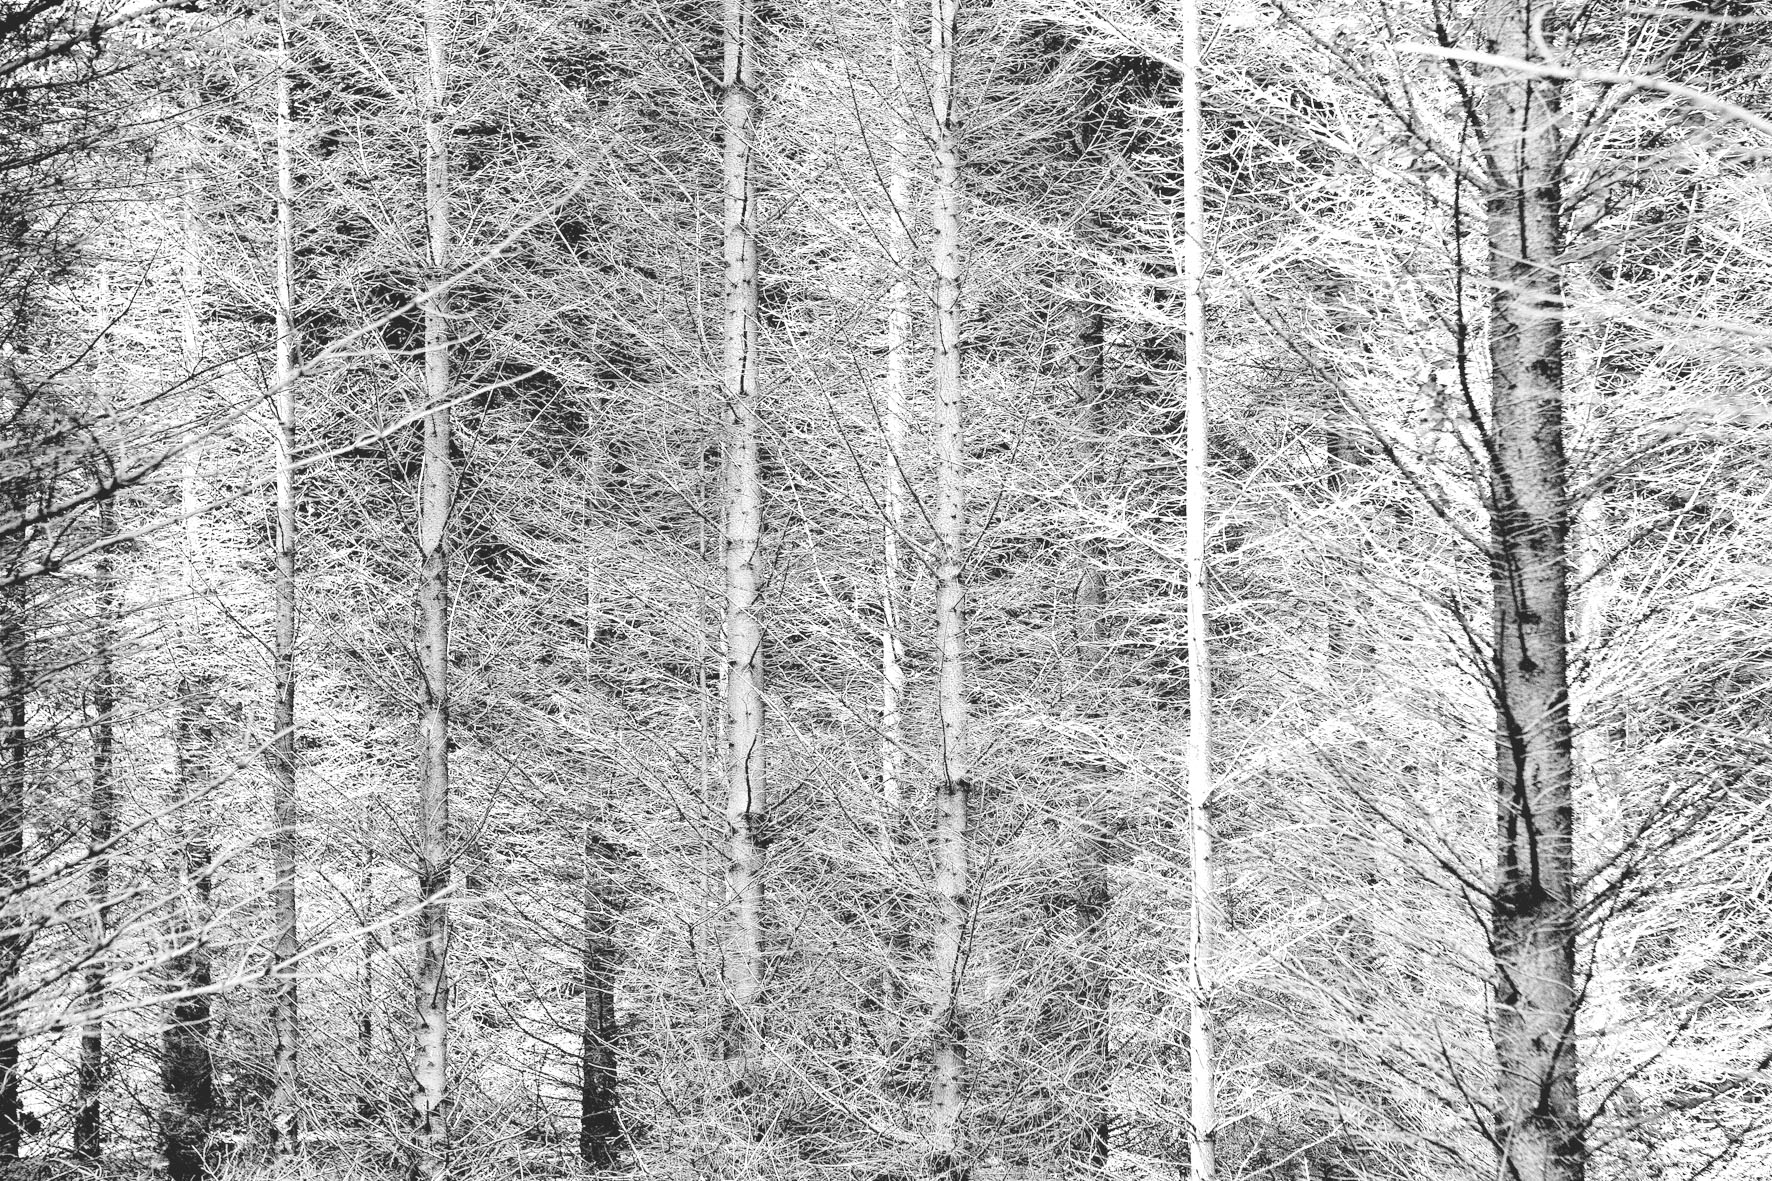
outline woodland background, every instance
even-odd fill
[[[21,1176],[807,1177],[1200,1177],[1207,1130],[1223,1177],[1754,1179],[1772,1170],[1772,850],[1767,847],[1772,328],[1772,32],[1758,4],[1214,0],[1204,10],[1098,0],[608,2],[293,0],[277,5],[14,0],[0,10],[0,657],[0,1161]],[[1497,1055],[1497,696],[1493,490],[1512,476],[1489,394],[1504,279],[1494,260],[1496,104],[1555,93],[1553,178],[1523,200],[1553,219],[1556,344],[1568,696],[1552,706],[1573,745],[1570,919],[1548,935],[1574,968],[1557,1044],[1581,1059],[1567,1152],[1516,1160]],[[1211,657],[1216,897],[1207,913],[1189,861],[1189,642]],[[1188,427],[1206,442],[1209,628],[1187,627]],[[1185,187],[1203,194],[1204,336],[1187,349]],[[1183,152],[1184,32],[1202,30],[1200,151]],[[1210,1053],[1217,1109],[1209,1130],[1190,1122],[1191,1073]],[[1215,933],[1208,987],[1189,982],[1190,930]],[[1208,374],[1205,420],[1183,395],[1190,358]],[[1189,1007],[1210,1013],[1216,1042],[1189,1039]],[[964,714],[966,767],[942,737]]]

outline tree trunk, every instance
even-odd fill
[[[1492,905],[1497,1083],[1494,1131],[1503,1181],[1581,1181],[1586,1154],[1577,1090],[1575,947],[1577,921],[1573,865],[1573,756],[1567,664],[1567,541],[1570,505],[1563,443],[1562,178],[1558,83],[1514,74],[1488,86],[1483,142],[1492,184],[1486,203],[1493,293],[1489,323],[1491,373],[1489,511],[1491,520],[1498,867]],[[1503,56],[1532,61],[1545,34],[1545,11],[1521,0],[1488,0],[1483,49]]]
[[[116,649],[123,604],[117,542],[121,530],[116,492],[98,501],[96,528],[103,545],[95,564],[95,666],[91,692],[93,768],[89,794],[88,902],[91,910],[91,959],[84,973],[83,1014],[76,1070],[76,1099],[72,1135],[75,1157],[96,1161],[102,1154],[102,1092],[105,1075],[104,1010],[108,989],[106,946],[111,936],[110,844],[116,832],[115,773],[115,720],[119,693]],[[110,315],[108,275],[102,268],[98,273],[89,368],[94,402],[103,410],[110,409],[102,387]],[[113,455],[107,462],[120,467]]]
[[[579,1156],[593,1170],[606,1171],[618,1168],[623,1147],[617,1084],[617,1017],[614,988],[617,850],[606,837],[610,785],[598,772],[599,750],[586,751],[587,812],[582,885],[581,986],[584,994],[581,1034]],[[586,613],[583,637],[587,686],[595,684],[595,650],[603,609],[597,552],[586,556]],[[593,433],[587,504],[586,537],[594,537],[595,515],[604,503],[605,456],[601,438]],[[591,428],[598,433],[604,428],[600,417]]]
[[[911,297],[914,265],[911,235],[912,148],[908,112],[896,102],[888,113],[892,126],[887,195],[887,265],[891,276],[885,312],[883,454],[881,464],[883,524],[880,584],[882,693],[880,735],[881,823],[884,852],[895,857],[903,838],[904,742],[902,712],[905,681],[901,605],[903,586],[902,544],[908,496],[904,467],[909,416],[909,353],[912,337]],[[909,81],[906,49],[911,30],[909,0],[898,0],[891,32],[894,93]]]
[[[933,323],[937,482],[935,512],[936,639],[939,747],[936,761],[934,850],[938,921],[934,944],[936,1000],[931,1097],[931,1171],[938,1181],[959,1181],[970,1173],[962,1122],[966,1097],[967,1034],[962,996],[971,903],[969,828],[971,801],[965,684],[965,515],[961,290],[961,200],[955,60],[959,0],[931,0],[931,141],[936,165],[932,203],[934,292]]]
[[[418,505],[418,538],[421,563],[418,588],[420,692],[418,813],[415,836],[419,899],[417,963],[415,973],[414,1119],[411,1170],[414,1181],[442,1181],[448,1174],[451,1105],[448,1092],[449,919],[444,896],[450,884],[449,686],[450,562],[447,525],[452,506],[450,367],[448,298],[433,288],[448,277],[451,261],[445,35],[445,0],[425,0],[424,16],[427,62],[422,99],[425,127],[425,198],[429,237],[428,279],[434,290],[423,300],[425,388],[429,412],[423,420],[423,452]]]
[[[914,253],[912,237],[915,127],[905,92],[912,83],[912,0],[896,0],[889,29],[891,70],[887,123],[885,261],[889,284],[883,313],[884,345],[883,399],[879,467],[882,518],[878,599],[880,638],[879,783],[878,820],[880,848],[888,877],[881,895],[885,910],[877,993],[866,1000],[869,1015],[879,1017],[875,1081],[885,1091],[897,1091],[914,1054],[907,1054],[905,975],[911,956],[912,935],[902,888],[914,872],[906,858],[910,824],[905,803],[905,537],[910,498],[906,470],[912,375]]]
[[[5,730],[0,736],[0,886],[14,902],[0,911],[6,932],[0,935],[0,1162],[17,1160],[21,1145],[19,999],[17,992],[27,936],[19,929],[23,919],[13,895],[25,880],[24,839],[28,777],[27,697],[30,685],[25,631],[25,588],[17,585],[5,591],[0,607],[0,656],[5,660]]]
[[[117,630],[122,610],[122,584],[115,546],[104,548],[97,562],[97,586],[95,607],[97,652],[92,691],[93,724],[92,729],[93,766],[89,800],[89,833],[88,900],[92,916],[91,938],[92,960],[85,973],[82,1022],[77,1068],[77,1097],[73,1128],[74,1152],[80,1159],[97,1160],[102,1154],[102,1092],[105,1075],[104,1016],[108,987],[105,946],[111,936],[110,843],[116,832],[115,774],[115,721],[119,690],[116,663]],[[108,496],[97,508],[100,536],[114,539],[120,532],[116,499]]]
[[[211,849],[207,825],[206,795],[215,779],[215,729],[209,713],[210,686],[183,678],[179,685],[179,710],[175,726],[177,786],[176,821],[182,830],[178,853],[181,893],[178,938],[182,946],[169,965],[172,988],[179,994],[162,1036],[161,1082],[167,1101],[160,1115],[160,1130],[171,1181],[194,1181],[207,1175],[205,1151],[215,1105],[212,1062],[209,1049],[212,972],[210,949]]]
[[[726,407],[724,564],[725,602],[727,829],[726,892],[728,923],[725,970],[728,999],[725,1052],[734,1093],[742,1096],[754,1089],[754,1059],[761,1046],[767,815],[760,568],[763,495],[759,467],[758,379],[758,271],[755,198],[752,164],[754,124],[753,15],[748,0],[726,0],[724,19],[724,220],[725,304],[723,385]]]
[[[374,851],[366,847],[360,886],[359,920],[366,926],[361,942],[358,975],[360,1002],[356,1022],[356,1044],[359,1073],[357,1086],[356,1109],[359,1120],[370,1126],[381,1126],[384,1090],[375,1065],[375,1031],[377,1011],[375,962],[382,949],[377,931],[373,927],[373,879]],[[365,834],[369,831],[368,809],[361,821]]]
[[[294,394],[299,346],[295,322],[291,72],[286,5],[278,4],[280,63],[276,86],[277,197],[275,306],[276,364],[274,401],[276,441],[275,618],[273,665],[272,738],[267,750],[272,776],[272,873],[273,971],[271,986],[272,1081],[270,1132],[275,1153],[286,1158],[299,1150],[298,1089],[299,1024],[295,961],[299,951],[295,867],[300,850],[296,811],[295,676],[296,618],[296,507],[294,483]]]
[[[1185,0],[1181,15],[1183,30],[1182,126],[1183,210],[1182,273],[1184,292],[1186,430],[1186,554],[1189,715],[1187,766],[1191,896],[1187,991],[1190,1007],[1189,1040],[1190,1082],[1189,1165],[1191,1181],[1213,1181],[1216,1174],[1216,1065],[1213,1035],[1213,953],[1218,917],[1212,836],[1211,693],[1207,582],[1207,415],[1205,361],[1203,163],[1199,74],[1201,34],[1197,0]]]
[[[618,1165],[623,1144],[618,1104],[616,1038],[618,1033],[614,988],[614,911],[611,898],[615,851],[599,832],[588,832],[585,848],[581,982],[585,997],[581,1034],[581,1068],[579,1146],[581,1158],[594,1170],[614,1170]]]
[[[212,970],[210,949],[211,849],[207,796],[216,778],[215,733],[209,709],[214,691],[211,677],[201,673],[180,677],[174,735],[176,777],[172,818],[180,833],[176,861],[179,885],[174,934],[180,945],[168,966],[169,986],[176,996],[170,1019],[162,1033],[161,1082],[167,1100],[158,1120],[171,1181],[193,1181],[207,1174],[205,1152],[214,1105],[213,1067],[209,1049]],[[187,170],[183,193],[184,255],[182,326],[185,375],[199,393],[204,389],[200,308],[201,275],[194,174]],[[181,509],[184,522],[183,589],[187,603],[195,605],[202,590],[204,564],[201,549],[200,448],[187,431],[181,486]],[[198,629],[188,615],[181,623],[183,660],[197,662]],[[187,96],[187,106],[196,109],[195,96]]]

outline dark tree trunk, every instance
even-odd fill
[[[212,966],[208,940],[212,879],[206,796],[215,774],[215,731],[209,711],[209,688],[184,682],[180,687],[180,710],[175,733],[179,796],[177,818],[184,831],[178,854],[182,893],[179,937],[184,945],[170,964],[171,988],[180,993],[162,1038],[161,1082],[167,1101],[159,1119],[171,1181],[194,1181],[207,1175],[205,1150],[215,1106],[210,1038]]]
[[[273,402],[276,418],[275,619],[273,656],[272,735],[266,753],[272,780],[272,909],[274,970],[271,1003],[273,1093],[270,1105],[270,1133],[275,1153],[286,1158],[299,1149],[299,1001],[294,962],[300,951],[295,868],[300,849],[296,807],[296,598],[297,520],[294,475],[295,391],[299,344],[295,321],[295,254],[290,51],[287,11],[281,2],[278,7],[280,65],[276,85],[276,241],[275,320],[276,384]]]
[[[616,1037],[617,1031],[614,985],[614,909],[611,897],[616,851],[595,832],[587,838],[583,901],[582,987],[584,991],[579,1136],[580,1157],[595,1170],[609,1170],[617,1167],[623,1145],[618,1106]]]
[[[93,766],[89,800],[89,832],[88,899],[91,910],[92,961],[85,973],[84,1008],[76,1072],[77,1097],[73,1123],[73,1150],[80,1159],[97,1160],[102,1154],[102,1094],[105,1064],[103,1011],[108,991],[105,946],[111,936],[110,844],[115,834],[115,717],[119,694],[116,661],[117,628],[122,608],[122,586],[115,546],[103,550],[97,564],[97,652],[92,694],[92,736]],[[98,512],[100,536],[114,539],[120,532],[115,498],[101,501]]]
[[[1514,73],[1491,84],[1486,104],[1485,146],[1492,187],[1486,199],[1493,295],[1489,327],[1491,372],[1489,513],[1491,518],[1498,867],[1492,906],[1497,1084],[1494,1131],[1503,1181],[1582,1181],[1586,1152],[1578,1108],[1575,977],[1576,904],[1573,868],[1573,755],[1567,668],[1567,542],[1570,510],[1563,438],[1562,167],[1557,83]],[[1548,16],[1533,0],[1489,0],[1484,50],[1515,59],[1536,59]]]

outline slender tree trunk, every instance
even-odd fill
[[[1484,144],[1493,184],[1486,203],[1493,293],[1489,324],[1491,374],[1489,514],[1491,519],[1498,868],[1492,905],[1497,1083],[1494,1129],[1503,1181],[1581,1181],[1587,1152],[1578,1104],[1574,953],[1577,929],[1573,857],[1573,754],[1567,662],[1567,551],[1570,505],[1563,437],[1562,188],[1559,87],[1555,80],[1506,74],[1487,88]],[[1548,13],[1529,0],[1488,0],[1484,50],[1515,59],[1537,60]]]
[[[6,677],[3,702],[6,725],[0,735],[0,886],[8,900],[0,909],[0,1164],[18,1159],[21,1146],[20,1058],[21,1042],[19,1030],[20,978],[28,942],[24,914],[17,894],[28,876],[24,842],[29,780],[28,697],[31,685],[28,642],[28,583],[18,583],[0,592],[0,654]],[[19,424],[25,400],[11,356],[0,359],[0,381],[5,381],[6,415]],[[31,481],[16,478],[2,485],[8,511],[23,511],[34,489]],[[8,555],[14,567],[22,562],[27,541],[21,538]]]
[[[965,676],[965,541],[966,519],[961,287],[961,199],[959,125],[956,98],[956,46],[959,0],[931,0],[931,142],[936,166],[932,201],[934,294],[933,323],[937,482],[935,512],[936,639],[939,747],[936,761],[934,851],[938,920],[934,943],[936,999],[931,1096],[931,1173],[940,1181],[961,1181],[971,1169],[962,1126],[967,1088],[967,1035],[962,998],[971,905],[970,825],[971,795]]]
[[[105,945],[111,935],[110,843],[116,832],[115,771],[115,720],[119,691],[116,658],[117,631],[122,609],[122,585],[114,546],[103,550],[97,562],[96,596],[97,650],[92,693],[93,724],[92,729],[93,765],[89,801],[89,842],[92,849],[88,871],[88,899],[92,915],[91,941],[94,958],[85,973],[83,1005],[87,1013],[82,1022],[77,1069],[77,1097],[73,1129],[74,1154],[81,1159],[96,1160],[102,1155],[102,1093],[105,1074],[105,1024],[102,1012],[109,994]],[[115,497],[99,502],[98,525],[101,536],[114,538],[120,531]]]
[[[584,1003],[581,1034],[581,1070],[579,1140],[580,1157],[594,1170],[612,1170],[618,1166],[623,1145],[618,1103],[616,1038],[618,1034],[614,986],[614,912],[611,897],[615,850],[594,830],[586,832],[581,977]]]
[[[91,961],[84,974],[83,1016],[76,1069],[76,1099],[72,1135],[75,1157],[96,1161],[102,1154],[102,1094],[105,1077],[104,1010],[108,992],[106,945],[111,937],[110,845],[116,830],[115,773],[115,718],[119,693],[116,650],[123,603],[117,546],[113,543],[100,550],[95,566],[95,666],[91,691],[93,768],[89,794],[88,902],[91,909]],[[110,314],[108,275],[101,269],[98,274],[90,365],[93,398],[102,411],[109,411],[109,401],[102,389]],[[113,493],[98,502],[96,523],[100,538],[114,543],[121,533],[117,495]]]
[[[1200,15],[1197,0],[1184,0],[1181,17],[1183,29],[1182,127],[1183,207],[1182,273],[1184,292],[1186,429],[1186,559],[1189,693],[1189,729],[1187,749],[1188,823],[1192,888],[1188,966],[1190,1092],[1189,1165],[1191,1181],[1214,1181],[1216,1174],[1216,1061],[1213,1031],[1214,947],[1219,914],[1213,854],[1211,736],[1212,706],[1207,581],[1207,413],[1205,361],[1203,163],[1199,74],[1201,50]]]
[[[725,0],[723,103],[724,129],[724,254],[726,287],[723,380],[726,409],[724,567],[725,580],[727,908],[726,984],[729,991],[725,1051],[735,1095],[754,1089],[754,1059],[762,1044],[767,797],[760,573],[763,496],[759,466],[758,268],[753,164],[754,106],[754,17],[748,0]]]
[[[214,778],[215,730],[209,712],[210,686],[185,679],[179,684],[179,712],[175,726],[178,793],[176,817],[182,831],[178,856],[183,912],[177,937],[183,945],[169,965],[172,987],[180,993],[162,1037],[161,1083],[168,1100],[160,1115],[161,1135],[171,1181],[194,1181],[208,1174],[205,1151],[215,1106],[210,1040],[212,964],[208,945],[212,886],[206,795]]]
[[[24,587],[8,588],[0,602],[0,654],[5,663],[5,730],[0,736],[0,886],[11,899],[25,879],[24,838],[28,776],[27,708],[30,677],[26,644]],[[0,1056],[0,1163],[17,1159],[21,1144],[19,1000],[18,985],[26,943],[23,915],[15,903],[0,910]]]
[[[612,1170],[619,1165],[623,1144],[617,1084],[617,1017],[615,1001],[615,899],[618,852],[602,831],[607,822],[609,786],[598,773],[598,753],[592,749],[586,756],[587,815],[582,885],[581,986],[584,994],[581,1033],[579,1148],[581,1158],[593,1170]],[[602,623],[603,606],[597,553],[589,552],[586,561],[586,611],[584,645],[587,684],[594,683],[597,635]],[[604,502],[605,464],[601,438],[593,437],[586,530],[594,537],[595,515]],[[604,429],[600,419],[592,430]]]
[[[180,897],[174,936],[182,945],[169,965],[169,985],[177,997],[162,1035],[161,1082],[167,1099],[158,1122],[172,1181],[193,1181],[207,1174],[205,1152],[214,1105],[213,1069],[209,1048],[212,970],[210,949],[211,849],[207,796],[215,777],[215,733],[209,710],[214,689],[210,676],[180,677],[174,734],[176,778],[173,819],[180,833],[177,861]],[[196,224],[196,188],[193,174],[187,170],[183,193],[184,254],[182,329],[185,371],[195,390],[202,391],[203,357],[199,301],[201,286],[200,244]],[[183,589],[188,603],[195,603],[202,588],[201,503],[198,487],[201,449],[187,432],[181,486],[181,508],[184,522]],[[185,661],[197,662],[197,629],[188,617],[181,624]]]
[[[291,68],[286,4],[278,4],[280,63],[276,86],[277,201],[275,306],[276,362],[274,405],[276,424],[275,628],[273,656],[272,738],[267,750],[272,776],[272,874],[273,968],[271,1006],[273,1088],[270,1129],[274,1150],[286,1158],[299,1150],[299,1014],[295,965],[299,944],[295,867],[300,848],[296,807],[295,654],[297,632],[296,573],[296,507],[294,481],[295,395],[299,345],[295,321]]]
[[[377,933],[372,927],[364,932],[361,944],[358,982],[360,1001],[356,1024],[356,1038],[359,1075],[356,1109],[360,1121],[371,1126],[380,1125],[383,1107],[381,1082],[375,1067],[375,1032],[377,1013],[375,963],[382,946]],[[373,850],[365,848],[360,887],[360,921],[369,926],[374,907],[372,870],[374,862]],[[361,819],[364,832],[369,832],[368,809]]]
[[[903,577],[902,546],[908,497],[904,467],[909,415],[909,353],[913,330],[911,298],[914,266],[911,232],[912,143],[908,112],[896,101],[887,115],[892,121],[887,192],[887,262],[891,279],[885,312],[885,351],[882,477],[883,524],[880,584],[882,697],[880,733],[881,821],[883,844],[888,856],[894,856],[903,840],[904,811],[903,786],[905,760],[902,711],[905,685],[902,607]],[[910,33],[909,0],[898,0],[891,32],[894,94],[910,80],[906,51]]]
[[[901,890],[909,875],[906,859],[909,825],[905,804],[905,545],[909,493],[905,467],[911,398],[912,294],[916,264],[912,242],[915,129],[906,92],[912,81],[911,0],[896,0],[890,29],[891,99],[885,110],[887,130],[885,259],[889,282],[883,318],[884,362],[880,461],[882,523],[878,597],[880,627],[879,816],[880,849],[888,871],[878,991],[867,1004],[877,1010],[880,1026],[876,1081],[885,1090],[895,1090],[907,1064],[905,1022],[905,973],[911,957],[911,934]]]
[[[423,304],[426,414],[418,511],[418,535],[421,563],[418,592],[420,689],[418,815],[415,835],[419,894],[418,957],[415,974],[414,1120],[411,1171],[414,1181],[441,1181],[448,1176],[451,1102],[448,1093],[449,918],[444,897],[450,882],[449,685],[450,566],[447,525],[452,506],[452,479],[448,299],[434,290]],[[424,14],[427,60],[422,106],[425,120],[426,208],[429,231],[429,283],[440,284],[450,272],[451,250],[444,0],[425,0]]]

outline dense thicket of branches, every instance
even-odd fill
[[[275,5],[29,0],[0,11],[0,1176],[941,1178],[1744,1179],[1772,1168],[1772,851],[1767,848],[1772,306],[1772,32],[1748,2],[1622,8],[1549,0],[1232,0],[1171,8],[1093,0],[770,1],[282,0]]]

